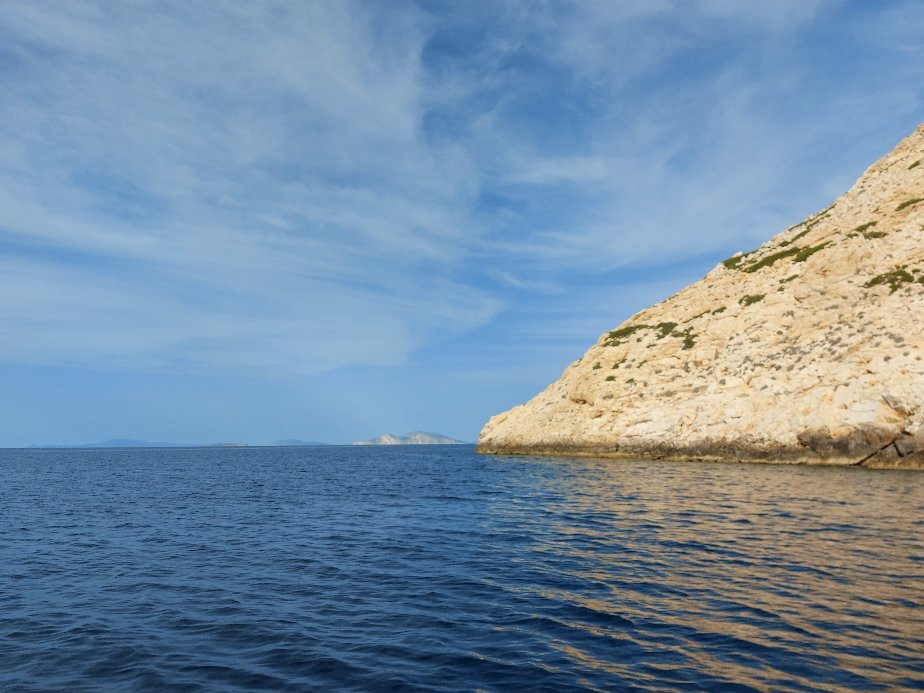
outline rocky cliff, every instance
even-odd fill
[[[641,312],[603,336],[555,382],[530,401],[492,418],[480,434],[477,451],[487,453],[607,455],[686,459],[712,459],[924,468],[924,123],[891,152],[867,170],[854,186],[831,205],[779,234],[758,249],[736,255],[717,265],[705,278]]]

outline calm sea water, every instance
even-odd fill
[[[470,446],[0,451],[0,690],[205,689],[531,689],[911,689],[924,687],[924,474],[865,470],[476,456]]]

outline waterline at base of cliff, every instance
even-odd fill
[[[488,443],[479,443],[475,451],[483,454],[656,460],[805,465],[849,466],[873,469],[924,469],[924,443],[908,438],[891,440],[880,446],[857,446],[857,437],[838,440],[827,439],[817,443],[818,450],[785,448],[764,448],[737,446],[718,443],[683,448],[666,445],[644,448],[620,448],[616,446],[587,446],[538,442],[520,446],[512,445],[495,446]]]

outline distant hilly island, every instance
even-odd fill
[[[199,444],[164,442],[155,442],[140,440],[119,438],[89,443],[75,444],[57,443],[35,444],[28,446],[32,448],[171,448],[194,447],[247,447],[248,444],[239,442]]]
[[[402,436],[395,436],[391,434],[385,434],[376,438],[362,441],[356,441],[351,445],[423,445],[446,444],[465,444],[465,442],[436,433],[431,433],[420,431],[415,431]]]
[[[75,444],[57,443],[33,444],[29,448],[75,448],[84,449],[107,448],[175,448],[198,447],[249,447],[249,444],[240,442],[223,442],[204,444],[151,441],[123,438],[115,438],[96,442]],[[415,431],[402,436],[386,434],[374,439],[354,442],[353,445],[381,445],[464,444],[464,442],[436,433]],[[331,445],[327,443],[292,438],[277,440],[269,446],[288,447],[317,447]]]
[[[308,447],[325,446],[329,445],[328,443],[312,441],[308,441],[297,439],[284,439],[273,442],[271,446],[296,447]]]
[[[45,444],[33,444],[28,447],[35,448],[174,448],[197,447],[249,447],[249,444],[240,442],[226,442],[203,444],[164,442],[155,442],[133,439],[123,439],[119,438],[90,443],[74,444],[61,444],[57,443]],[[327,443],[294,439],[285,439],[272,442],[270,446],[297,447],[326,446]]]

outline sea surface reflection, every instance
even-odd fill
[[[469,446],[0,451],[0,690],[133,688],[230,689],[356,688],[415,689],[912,689],[924,687],[924,473],[853,469],[475,456]]]

